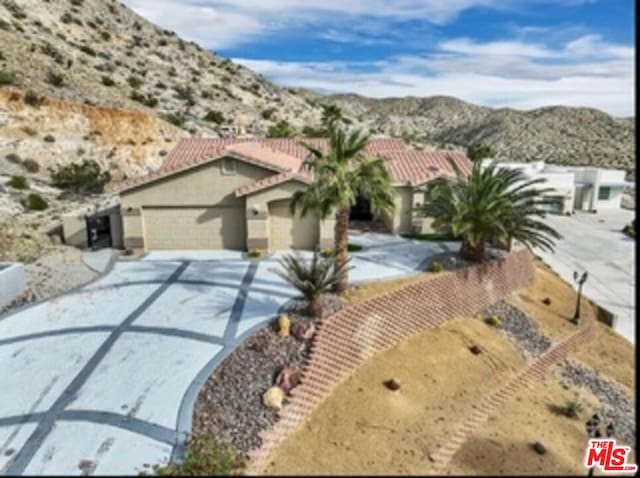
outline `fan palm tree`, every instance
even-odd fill
[[[370,136],[359,131],[348,133],[339,127],[330,129],[329,146],[326,152],[306,143],[302,143],[309,152],[309,157],[305,162],[305,167],[313,174],[314,180],[305,190],[295,193],[291,205],[292,212],[299,210],[302,217],[310,212],[325,220],[329,215],[336,214],[335,236],[335,253],[337,257],[336,267],[341,268],[347,261],[349,218],[350,209],[356,202],[357,197],[361,196],[369,200],[373,214],[387,213],[393,210],[394,205],[391,181],[383,159],[376,157],[369,157],[364,154],[364,150],[368,143]],[[348,276],[346,272],[335,286],[336,292],[341,293],[347,288]]]
[[[440,178],[434,181],[426,196],[424,205],[420,209],[424,214],[434,218],[433,227],[449,227],[453,234],[462,238],[460,254],[463,258],[479,262],[485,258],[487,245],[491,242],[510,245],[513,239],[518,240],[530,249],[537,247],[552,251],[555,244],[554,240],[562,237],[559,233],[539,219],[546,216],[544,205],[549,203],[544,194],[554,190],[550,188],[539,189],[533,186],[546,182],[545,178],[529,179],[520,171],[500,168],[493,164],[483,168],[480,162],[475,162],[469,175],[464,175],[456,164],[449,158],[450,163],[456,174],[454,179]]]
[[[333,105],[324,105],[323,108],[322,119],[322,123],[326,128],[330,130],[339,126],[344,121],[344,117],[341,110],[338,106],[331,104]]]
[[[298,290],[307,302],[307,311],[313,317],[319,318],[322,314],[322,307],[320,300],[322,294],[329,292],[342,278],[348,271],[347,263],[337,266],[337,258],[332,255],[324,257],[316,251],[311,259],[307,261],[298,254],[289,254],[280,259],[281,270],[275,269],[275,273]]]

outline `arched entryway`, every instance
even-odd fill
[[[358,196],[355,205],[352,206],[350,212],[350,220],[355,221],[373,221],[373,216],[371,210],[371,206],[369,201],[366,197]]]

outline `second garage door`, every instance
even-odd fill
[[[269,203],[269,221],[270,227],[269,250],[301,249],[312,250],[316,248],[319,238],[319,224],[317,219],[314,215],[310,213],[302,219],[298,213],[294,217],[290,211],[290,200],[281,200]]]
[[[143,208],[145,245],[146,249],[154,250],[161,249],[231,249],[244,250],[246,242],[246,224],[244,207],[210,207],[206,208]]]

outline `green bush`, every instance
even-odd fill
[[[158,99],[153,96],[149,94],[146,95],[135,91],[130,96],[131,99],[152,108],[158,106]]]
[[[142,86],[143,85],[143,81],[139,78],[134,76],[130,76],[127,80],[129,84],[132,88],[136,89]]]
[[[47,72],[46,82],[56,87],[62,87],[64,84],[64,77],[62,74],[52,71]]]
[[[294,128],[285,120],[281,120],[276,124],[270,127],[268,131],[268,136],[272,138],[287,138],[295,136],[296,132]]]
[[[580,413],[584,409],[582,403],[577,399],[567,400],[565,407],[565,411],[568,418],[578,418]]]
[[[502,326],[502,321],[500,317],[496,315],[492,315],[494,316],[487,317],[484,322],[491,326],[497,328],[501,328]]]
[[[15,73],[3,70],[1,71],[0,72],[0,86],[12,85],[16,82]]]
[[[106,76],[102,76],[101,80],[103,85],[110,87],[114,86],[117,83],[110,77]]]
[[[204,116],[204,120],[216,123],[217,124],[222,124],[225,120],[224,116],[221,112],[217,111],[213,111],[211,110],[207,112],[208,113]]]
[[[42,97],[32,90],[28,90],[25,94],[23,98],[24,103],[37,108],[38,107],[43,103],[44,99],[43,97]]]
[[[183,126],[186,120],[184,114],[176,113],[171,113],[164,115],[163,118],[170,123],[176,126],[181,127]]]
[[[29,186],[27,178],[23,176],[17,175],[11,177],[8,183],[9,186],[15,189],[20,190],[24,190],[29,188]]]
[[[87,45],[82,45],[78,47],[80,51],[90,56],[94,56],[94,58],[97,54],[95,50],[89,46]]]
[[[22,163],[22,165],[28,172],[32,173],[36,173],[39,171],[40,167],[39,163],[36,161],[32,159],[25,159]]]
[[[276,111],[276,108],[267,108],[261,112],[261,117],[266,120],[269,120],[273,115]]]
[[[443,270],[443,266],[441,262],[437,261],[433,261],[430,266],[430,271],[434,273],[437,273],[442,271]]]
[[[50,168],[52,183],[55,187],[77,193],[102,193],[106,184],[110,181],[111,177],[110,173],[101,169],[99,164],[94,160],[85,160],[80,163],[74,163],[64,166],[59,166],[56,168]]]
[[[244,463],[235,451],[228,444],[216,443],[211,437],[207,436],[199,439],[192,438],[189,444],[185,459],[181,464],[171,463],[159,466],[155,465],[152,470],[159,476],[220,476],[236,474],[244,467]]]
[[[37,211],[42,211],[48,209],[48,202],[37,193],[30,193],[26,199],[24,203],[24,207],[28,210]]]

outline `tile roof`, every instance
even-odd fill
[[[309,179],[301,169],[303,161],[308,157],[308,150],[299,142],[303,141],[325,151],[329,144],[327,138],[264,138],[260,139],[246,138],[188,138],[181,140],[171,152],[158,170],[145,176],[131,179],[111,188],[123,191],[225,156],[233,156],[274,170],[279,173],[293,173],[291,177],[298,176]],[[442,174],[454,174],[446,158],[450,156],[461,168],[465,172],[471,171],[471,163],[463,153],[447,151],[420,151],[409,149],[401,139],[389,138],[373,138],[368,145],[364,153],[385,158],[394,183],[411,185],[420,184]],[[269,183],[261,179],[256,186],[256,190]],[[246,185],[238,189],[245,192]]]
[[[235,195],[238,197],[244,196],[275,185],[291,180],[297,180],[304,183],[310,183],[312,179],[310,175],[302,172],[289,171],[263,178],[246,185],[236,188]]]

